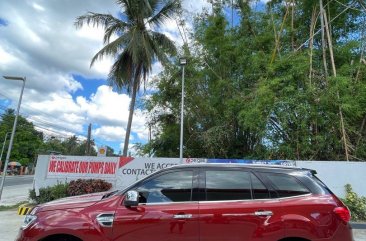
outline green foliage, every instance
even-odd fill
[[[70,182],[67,188],[67,195],[69,196],[73,196],[91,193],[107,191],[111,189],[112,185],[112,184],[103,180],[99,179],[77,179],[79,180],[74,180]]]
[[[350,184],[346,184],[345,187],[346,191],[346,195],[345,199],[342,199],[342,200],[346,206],[350,209],[353,222],[354,221],[365,221],[366,219],[366,197],[359,197],[353,190]]]
[[[87,141],[85,140],[83,141],[79,140],[76,136],[72,136],[64,140],[62,140],[55,138],[51,138],[47,140],[44,141],[44,142],[39,149],[39,154],[43,154],[58,153],[64,155],[71,155],[82,156],[87,155]],[[88,155],[92,156],[96,156],[98,154],[95,150],[95,144],[93,140],[91,142],[90,154]]]
[[[35,160],[37,156],[37,150],[42,144],[43,134],[35,129],[33,123],[29,122],[23,117],[19,115],[11,154],[10,161],[15,161],[19,162],[23,165],[27,165]],[[5,137],[8,132],[7,138],[5,142],[4,151],[1,161],[4,161],[6,156],[6,151],[8,147],[10,139],[10,135],[12,130],[15,116],[14,110],[8,108],[2,116],[0,120],[0,138],[1,148]]]
[[[36,193],[35,190],[30,190],[29,193],[29,198],[37,203],[37,204],[42,203],[50,202],[51,201],[62,198],[67,197],[67,191],[69,184],[67,183],[59,183],[54,186],[50,186],[45,188],[40,188],[40,195],[36,197]]]
[[[164,63],[168,62],[170,57],[176,53],[176,48],[173,41],[163,34],[157,31],[162,24],[168,19],[172,19],[180,8],[180,1],[176,0],[150,0],[145,1],[125,0],[121,1],[117,1],[120,11],[117,18],[109,14],[90,13],[78,17],[75,23],[76,27],[82,27],[84,24],[104,27],[104,47],[92,58],[91,65],[106,56],[112,56],[116,59],[109,73],[109,84],[115,86],[119,89],[125,88],[132,96],[128,122],[126,131],[123,155],[127,156],[128,147],[135,102],[136,102],[136,95],[141,86],[146,84],[148,75],[151,72],[153,63],[157,61]],[[110,41],[112,35],[118,36],[116,40]]]
[[[265,11],[256,11],[253,3],[238,1],[234,5],[240,16],[240,21],[236,26],[232,26],[225,11],[225,7],[232,7],[229,1],[213,1],[213,14],[205,12],[195,18],[192,44],[189,50],[182,48],[182,53],[190,58],[185,70],[184,156],[216,158],[251,158],[337,160],[345,160],[344,136],[341,130],[340,112],[343,117],[348,149],[352,160],[366,160],[366,65],[361,61],[361,49],[364,24],[361,20],[366,18],[365,13],[351,9],[340,14],[345,8],[340,4],[330,4],[324,0],[327,14],[332,21],[331,32],[334,48],[334,57],[337,76],[333,76],[330,61],[329,50],[327,50],[327,76],[324,68],[320,33],[314,36],[312,49],[308,40],[312,16],[319,16],[319,2],[295,0],[294,8],[280,0],[268,2]],[[157,92],[144,102],[150,115],[150,124],[154,138],[150,142],[139,149],[142,154],[169,157],[177,156],[179,152],[179,141],[181,72],[176,62],[166,67],[156,80]],[[349,0],[338,1],[345,5],[353,4],[361,9],[360,3]],[[315,33],[320,27],[319,18],[315,27]]]
[[[66,197],[99,192],[108,191],[112,186],[112,184],[100,179],[77,179],[79,180],[74,180],[69,183],[59,183],[55,185],[44,188],[40,188],[40,195],[36,196],[35,190],[29,190],[29,198],[38,204],[43,203],[49,202],[54,200]]]

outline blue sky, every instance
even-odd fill
[[[109,87],[106,80],[113,61],[110,57],[96,63],[90,69],[90,61],[94,54],[103,47],[103,30],[86,26],[80,29],[74,27],[75,18],[88,12],[110,13],[116,16],[118,8],[113,0],[69,0],[57,1],[35,0],[1,0],[0,5],[0,75],[27,76],[27,80],[20,113],[47,135],[65,139],[75,134],[81,139],[86,139],[88,123],[92,123],[92,137],[96,142],[98,146],[107,145],[112,147],[117,153],[122,149],[127,121],[130,98],[125,91],[119,92]],[[0,114],[7,108],[16,108],[21,88],[20,81],[6,80],[0,77]],[[135,143],[146,143],[148,136],[146,113],[140,109],[136,109],[133,122],[130,148]],[[179,45],[183,44],[175,21],[168,21],[159,29]],[[210,4],[205,0],[199,0],[194,2],[186,0],[182,5],[190,15],[201,12],[203,7],[209,8]],[[150,79],[157,75],[162,69],[159,63],[154,63]],[[192,19],[186,19],[188,24]],[[148,89],[147,93],[154,91]]]
[[[8,24],[6,20],[1,18],[0,19],[0,26],[6,26]]]

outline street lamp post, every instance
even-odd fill
[[[0,167],[1,169],[2,160],[1,162],[3,154],[5,146],[6,141],[8,136],[9,133],[10,135],[10,132],[7,132],[5,136],[3,144],[2,149],[0,156]]]
[[[184,84],[185,70],[185,66],[187,63],[187,59],[183,57],[179,59],[180,64],[182,67],[182,85],[181,102],[181,118],[180,135],[180,161],[182,164],[183,158],[183,127],[184,109]]]
[[[23,81],[21,92],[18,103],[16,115],[14,120],[13,127],[11,134],[10,140],[6,157],[5,161],[4,168],[1,185],[0,188],[0,201],[1,199],[5,180],[7,167],[9,161],[10,155],[12,148],[14,137],[16,129],[17,121],[22,98],[26,80],[26,77],[22,77],[6,76],[2,76],[6,79],[13,80],[19,80]]]

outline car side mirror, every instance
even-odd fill
[[[139,194],[138,192],[134,190],[132,190],[128,191],[125,195],[124,204],[127,208],[128,207],[138,206],[139,202]]]

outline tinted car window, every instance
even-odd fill
[[[206,200],[209,201],[234,200],[243,200],[252,198],[251,193],[251,188],[250,173],[242,171],[213,171],[206,171]]]
[[[265,199],[270,197],[268,189],[264,186],[264,185],[255,175],[251,174],[252,188],[253,198],[256,199]]]
[[[287,197],[306,194],[310,191],[300,183],[295,177],[288,175],[284,174],[280,174],[266,173],[266,176],[270,179],[274,186],[280,198],[281,197]]]
[[[192,181],[193,171],[178,171],[176,172],[172,172],[158,176],[158,177],[151,179],[144,183],[136,189],[140,195],[139,203],[148,203],[171,202],[177,202],[190,201],[192,194]]]

